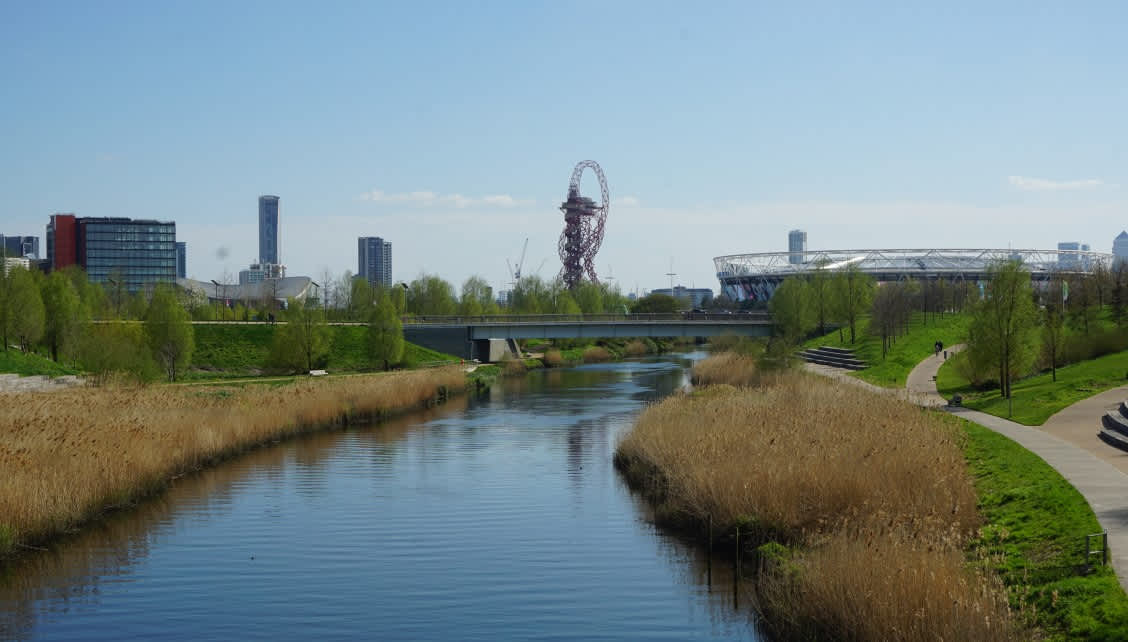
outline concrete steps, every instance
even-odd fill
[[[1128,402],[1123,402],[1115,409],[1107,412],[1101,419],[1102,426],[1098,434],[1099,438],[1107,444],[1124,451],[1128,452]]]
[[[863,370],[869,365],[856,358],[852,350],[827,346],[823,346],[818,348],[801,351],[798,356],[806,362],[850,370]]]

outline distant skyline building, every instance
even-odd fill
[[[176,282],[177,256],[174,222],[101,217],[78,218],[73,214],[54,214],[47,226],[48,261],[50,270],[62,269],[70,265],[77,265],[84,269],[90,282],[109,283],[111,279],[120,279],[130,292],[136,292],[159,282]]]
[[[1128,261],[1128,231],[1123,231],[1114,239],[1112,252],[1118,261]]]
[[[651,294],[660,294],[670,296],[676,299],[689,300],[693,308],[703,307],[712,301],[714,294],[712,290],[708,288],[689,288],[679,285],[672,288],[662,288],[651,290]]]
[[[1081,257],[1080,252],[1086,252],[1090,251],[1090,245],[1074,241],[1069,242],[1059,242],[1056,249],[1064,253],[1058,255],[1058,262],[1061,267],[1066,268],[1071,268],[1076,267],[1081,264]]]
[[[804,260],[807,247],[807,233],[799,229],[793,229],[788,234],[789,264],[801,264]]]
[[[176,242],[176,272],[177,278],[186,278],[186,242]]]
[[[379,237],[358,237],[358,267],[357,274],[367,280],[370,285],[374,286],[390,287],[392,283],[392,244]]]
[[[33,236],[7,236],[0,233],[0,248],[7,257],[19,257],[35,259],[39,259],[39,237]]]
[[[279,197],[274,195],[261,195],[258,200],[259,240],[259,248],[258,263],[279,264],[279,231],[278,227],[279,219]]]
[[[248,285],[258,283],[270,279],[281,279],[286,278],[285,270],[285,266],[277,264],[265,263],[252,263],[248,268],[239,272],[239,285]]]

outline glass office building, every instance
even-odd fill
[[[365,279],[373,286],[391,287],[392,281],[392,244],[379,237],[358,237],[358,268],[357,275]]]
[[[126,218],[78,218],[77,223],[77,238],[78,262],[85,270],[91,282],[110,283],[111,279],[122,279],[130,293],[140,291],[158,282],[174,282],[177,275],[177,250],[175,236],[175,223],[150,220],[134,220]]]
[[[258,205],[259,209],[259,263],[274,264],[279,264],[278,240],[279,196],[264,195],[259,197]]]
[[[176,242],[176,274],[177,278],[186,278],[186,242]]]

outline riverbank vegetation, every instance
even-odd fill
[[[106,512],[123,506],[161,489],[173,479],[249,448],[299,433],[375,420],[387,414],[429,404],[466,387],[465,373],[458,366],[390,374],[295,380],[283,386],[111,386],[65,390],[46,395],[30,393],[5,394],[0,405],[0,513],[0,558],[46,541]]]
[[[980,526],[975,491],[967,471],[958,428],[904,402],[794,372],[782,372],[750,389],[718,384],[689,395],[673,397],[646,410],[616,452],[616,464],[636,487],[642,488],[654,502],[659,521],[699,533],[711,522],[714,533],[732,533],[739,526],[745,542],[761,547],[767,561],[756,583],[761,612],[774,633],[784,639],[1012,639],[1022,634],[997,577],[966,566],[963,550]]]

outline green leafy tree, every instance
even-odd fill
[[[148,307],[144,315],[145,337],[153,358],[165,372],[170,382],[176,380],[178,373],[182,372],[190,362],[194,346],[194,332],[188,313],[179,302],[171,286],[164,284],[157,284]]]
[[[291,297],[287,302],[287,309],[283,315],[285,322],[276,326],[270,353],[270,362],[277,367],[283,368],[291,372],[307,372],[325,364],[325,360],[329,352],[330,344],[329,328],[325,316],[324,310],[316,307],[307,307],[306,302]]]
[[[17,340],[22,351],[28,352],[39,342],[44,333],[45,321],[45,310],[36,275],[21,267],[9,268],[7,301],[8,319],[8,328],[12,337]]]
[[[1123,324],[1126,317],[1125,311],[1128,306],[1128,260],[1116,260],[1111,272],[1110,301],[1112,316],[1115,323],[1119,326]]]
[[[826,334],[826,326],[832,315],[832,278],[826,267],[826,261],[822,260],[816,266],[815,270],[810,275],[809,286],[813,315],[820,335]]]
[[[602,314],[604,311],[604,289],[602,285],[585,280],[581,280],[572,290],[572,296],[578,305],[582,313],[587,314]]]
[[[678,300],[671,296],[657,293],[652,293],[637,300],[632,307],[631,312],[637,314],[663,314],[676,313],[679,309],[679,304]]]
[[[1042,314],[1042,349],[1045,357],[1049,362],[1052,375],[1052,381],[1056,383],[1056,369],[1061,360],[1064,341],[1063,305],[1061,299],[1061,280],[1051,280]]]
[[[405,314],[406,308],[406,289],[403,284],[394,284],[389,291],[389,296],[397,315],[401,315]]]
[[[352,320],[357,320],[361,321],[367,319],[371,312],[375,304],[376,298],[376,292],[369,282],[364,277],[357,277],[352,279],[350,286],[348,317]]]
[[[1099,310],[1097,282],[1095,278],[1087,276],[1077,276],[1069,281],[1066,302],[1070,324],[1084,335],[1089,336],[1091,329],[1096,323]]]
[[[2,263],[4,255],[4,248],[0,247],[0,338],[3,342],[3,349],[6,353],[9,348],[9,341],[12,323],[13,312],[11,306],[11,281],[10,270]]]
[[[864,273],[854,263],[835,274],[833,281],[833,298],[837,317],[846,323],[849,327],[851,344],[856,343],[856,323],[869,308],[876,287],[873,277]]]
[[[144,382],[159,376],[159,370],[148,349],[144,327],[140,324],[129,322],[112,321],[102,323],[90,324],[79,340],[78,359],[84,370],[90,373],[95,381],[103,381],[113,374],[126,374]]]
[[[52,359],[58,361],[61,348],[68,352],[74,348],[83,317],[81,302],[72,282],[63,272],[55,271],[43,280],[41,286],[41,294],[44,306],[45,317],[44,338]]]
[[[983,299],[975,308],[969,330],[968,348],[972,361],[992,366],[998,374],[1002,395],[1010,399],[1012,378],[1027,369],[1033,360],[1032,337],[1038,319],[1029,273],[1016,261],[1002,261],[988,267],[988,280]]]
[[[477,316],[487,314],[496,314],[497,306],[493,296],[493,291],[484,278],[475,275],[470,277],[463,283],[459,306],[459,314],[465,316]]]
[[[552,307],[549,286],[537,275],[524,276],[516,282],[510,293],[508,301],[509,312],[516,314],[540,314],[550,312]]]
[[[384,370],[390,369],[391,364],[398,363],[402,358],[404,346],[402,323],[389,296],[384,297],[377,303],[370,316],[367,331],[366,346],[369,359],[374,363],[381,363]]]
[[[450,283],[435,275],[428,275],[424,274],[410,283],[407,295],[406,305],[408,313],[418,315],[452,315],[456,313],[458,307],[458,303],[454,293],[454,288]]]
[[[796,343],[816,325],[810,286],[805,280],[799,277],[789,277],[782,282],[773,295],[769,304],[777,334],[790,344]]]

